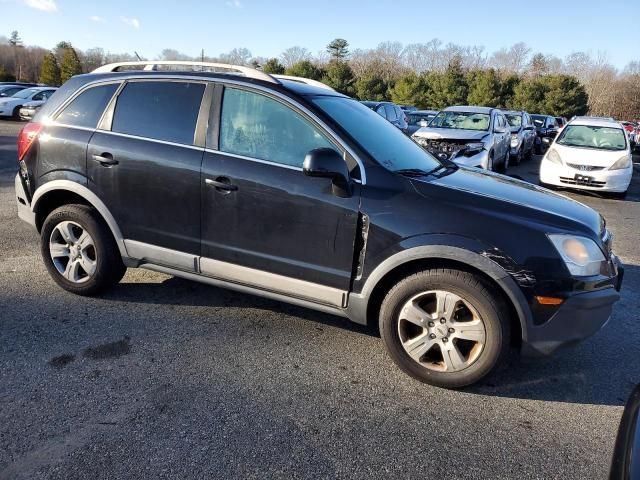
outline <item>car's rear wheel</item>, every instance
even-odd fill
[[[94,209],[84,205],[66,205],[56,209],[47,216],[41,230],[41,253],[48,271],[56,283],[66,290],[79,295],[92,295],[120,281],[126,270],[114,239],[107,226]]]
[[[388,294],[383,302],[379,317],[381,335],[394,362],[406,373],[423,382],[446,388],[460,388],[477,382],[488,374],[499,364],[505,361],[509,350],[510,334],[509,321],[503,301],[492,293],[480,277],[471,273],[452,269],[433,269],[416,273],[399,282]]]
[[[15,107],[12,113],[12,119],[15,120],[20,120],[19,115],[19,113],[21,106],[16,106],[18,107]]]

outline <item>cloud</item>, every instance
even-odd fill
[[[47,12],[53,12],[57,10],[57,6],[54,0],[23,0],[24,4],[32,8]]]
[[[122,22],[136,29],[140,29],[140,23],[138,19],[133,17],[121,17]]]
[[[240,0],[228,0],[227,2],[226,0],[226,5],[230,7],[237,8],[242,8],[242,4]]]
[[[96,15],[92,15],[94,16],[90,16],[89,19],[94,22],[103,23],[105,22],[104,18],[101,17]]]

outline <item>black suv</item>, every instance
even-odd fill
[[[53,279],[64,289],[80,295],[92,295],[122,279],[126,267],[140,267],[301,305],[377,326],[392,357],[404,371],[422,381],[448,388],[473,384],[491,371],[514,348],[546,354],[595,333],[608,319],[618,296],[623,271],[611,249],[611,237],[599,213],[563,196],[514,179],[436,159],[377,114],[359,102],[310,81],[273,76],[244,67],[222,66],[230,73],[161,71],[154,65],[131,63],[104,66],[90,74],[73,77],[56,92],[18,136],[19,171],[15,180],[18,214],[40,232],[42,258]],[[221,65],[199,63],[198,70]]]
[[[537,137],[535,141],[535,154],[544,154],[552,144],[559,132],[559,127],[557,119],[555,117],[548,115],[532,114],[531,118],[536,129]]]

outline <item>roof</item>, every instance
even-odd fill
[[[499,110],[492,107],[468,106],[453,106],[444,109],[443,111],[463,112],[468,113],[491,114],[495,110]]]
[[[502,113],[506,115],[508,114],[511,115],[521,115],[526,112],[522,111],[514,111],[510,110],[506,111],[507,110],[502,110]]]
[[[622,129],[622,125],[618,122],[610,120],[604,118],[590,117],[579,117],[570,121],[567,125],[578,125],[587,126],[606,127]]]
[[[373,101],[363,100],[359,102],[369,107],[387,104],[391,105],[395,105],[391,102],[387,101]]]

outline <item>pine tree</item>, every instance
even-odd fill
[[[60,68],[61,74],[61,82],[63,83],[73,76],[82,73],[82,67],[78,56],[74,48],[66,48],[63,54]]]
[[[319,80],[322,78],[323,74],[322,70],[314,65],[313,63],[308,60],[302,60],[294,64],[285,71],[286,75],[296,76],[315,80]]]
[[[281,64],[277,58],[272,58],[265,62],[262,69],[264,73],[273,74],[284,74],[285,70],[284,66]]]
[[[59,86],[61,83],[61,72],[56,58],[54,54],[50,52],[45,56],[41,66],[39,81],[41,83],[52,86]]]
[[[348,43],[345,39],[337,38],[328,44],[327,49],[333,60],[342,60],[346,58],[349,54]]]

